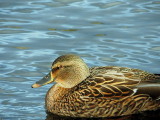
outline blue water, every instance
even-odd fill
[[[160,73],[160,1],[156,0],[147,1],[143,0],[68,0],[0,0],[0,87],[0,120],[42,120],[46,118],[46,115],[44,107],[44,98],[47,91],[51,85],[47,85],[37,89],[31,89],[31,85],[45,75],[49,71],[52,61],[60,55],[70,53],[76,54],[82,57],[89,66],[102,66],[111,65],[131,67],[140,69],[155,73]]]

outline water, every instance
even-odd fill
[[[37,89],[31,89],[31,85],[47,73],[53,60],[60,55],[68,53],[72,53],[77,54],[83,58],[89,66],[95,66],[114,65],[131,67],[146,70],[155,73],[160,73],[160,5],[160,1],[156,0],[149,1],[143,0],[98,0],[27,0],[0,0],[0,87],[0,119],[5,120],[40,120],[46,119],[46,115],[44,107],[44,98],[47,91],[51,85],[47,85]],[[158,114],[150,113],[152,114],[143,116],[146,120],[150,116],[154,116]],[[66,118],[60,118],[61,119],[61,120]],[[54,118],[58,120],[59,118]]]

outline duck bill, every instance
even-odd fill
[[[54,81],[54,78],[52,78],[51,72],[49,73],[44,77],[40,80],[36,82],[36,83],[32,85],[32,88],[37,88],[50,83]]]

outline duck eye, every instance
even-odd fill
[[[54,68],[52,68],[52,72],[56,72],[55,71],[60,69],[62,67],[58,66]]]
[[[64,66],[57,66],[56,68],[57,70],[63,67]]]

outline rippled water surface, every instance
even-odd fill
[[[37,89],[31,89],[31,84],[38,80],[47,73],[53,60],[60,55],[68,53],[72,53],[80,55],[86,62],[90,66],[95,66],[114,65],[131,67],[146,70],[155,73],[160,73],[160,1],[156,0],[78,0],[0,0],[0,87],[0,120],[42,120],[46,118],[46,115],[44,107],[44,98],[47,91],[51,85],[47,85]]]

